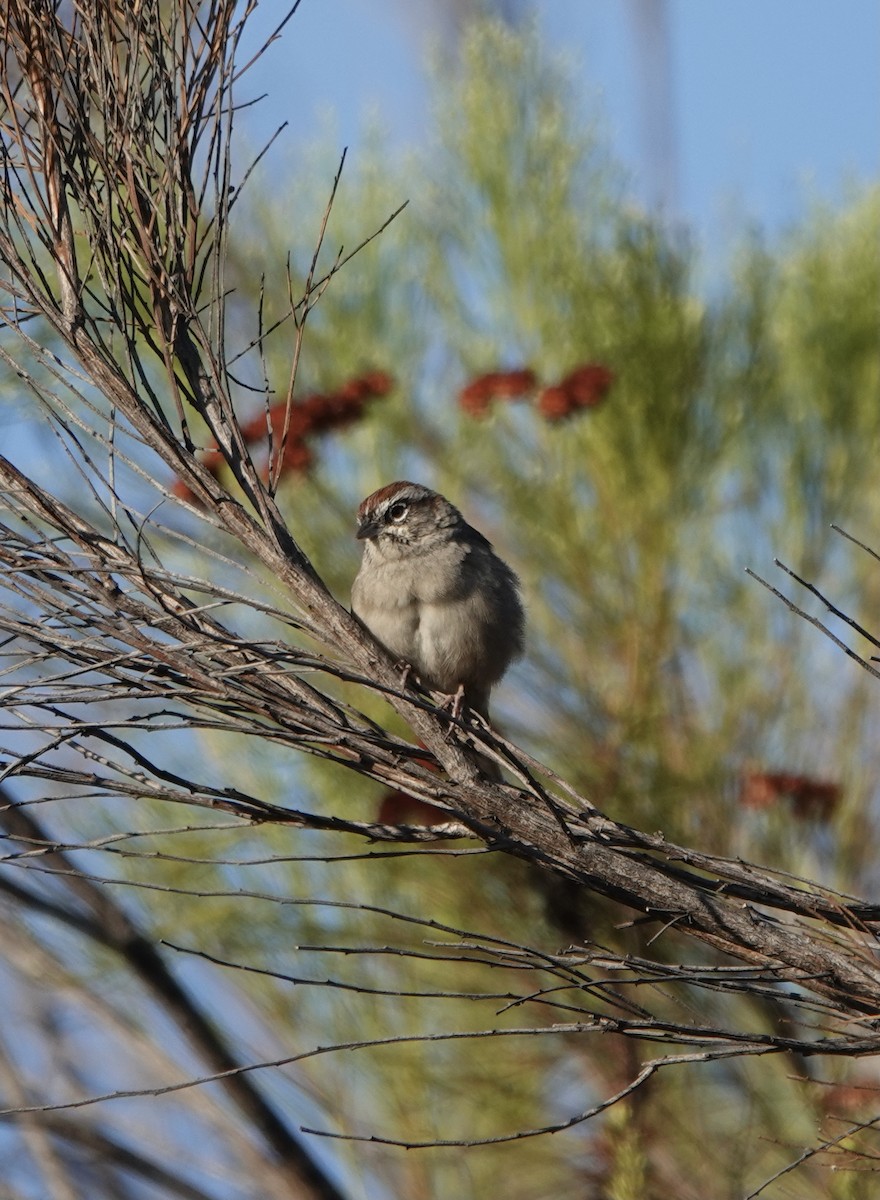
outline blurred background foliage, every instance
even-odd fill
[[[868,897],[877,895],[878,686],[744,572],[746,565],[782,587],[776,554],[870,629],[880,606],[879,564],[830,528],[832,522],[880,550],[877,475],[880,423],[880,188],[860,192],[771,242],[745,231],[725,276],[708,292],[688,236],[636,208],[600,132],[575,117],[576,83],[532,35],[474,22],[454,59],[439,62],[435,138],[403,159],[392,159],[377,130],[368,153],[345,167],[317,274],[409,200],[406,210],[335,277],[307,322],[296,388],[298,403],[379,371],[395,380],[342,427],[313,438],[309,463],[284,472],[282,503],[295,535],[343,603],[358,565],[352,513],[362,497],[393,478],[415,478],[449,495],[521,575],[528,612],[528,651],[497,693],[495,718],[505,731],[618,819],[715,852],[752,859]],[[631,915],[499,856],[476,853],[377,855],[342,837],[263,828],[149,834],[180,822],[160,805],[66,805],[62,819],[80,839],[117,827],[145,831],[131,846],[147,857],[81,852],[84,868],[151,885],[123,892],[158,937],[279,974],[398,992],[512,993],[528,990],[529,976],[435,957],[429,943],[454,939],[368,911],[370,904],[556,952],[585,938],[636,954],[656,932],[625,927]],[[511,1200],[739,1197],[845,1117],[870,1114],[880,1082],[873,1066],[759,1059],[665,1071],[618,1109],[569,1133],[467,1151],[331,1144],[350,1195],[443,1198],[502,1194]],[[290,1070],[309,1120],[324,1127],[414,1140],[490,1136],[566,1118],[626,1084],[651,1050],[613,1035],[411,1044],[318,1058]],[[505,1007],[507,1001],[375,995],[174,960],[228,1031],[246,1010],[238,1035],[257,1055],[376,1037],[554,1022],[565,1013]],[[288,254],[294,294],[306,274],[336,165],[330,139],[282,179],[275,157],[251,181],[230,244],[231,344],[251,341],[262,286],[266,329],[285,314]],[[199,756],[227,781],[280,803],[370,820],[388,799],[356,775],[283,757],[266,744],[204,736],[169,753]],[[815,1159],[765,1196],[867,1198],[871,1174],[835,1173]],[[293,333],[287,321],[264,339],[262,363],[242,363],[243,380],[265,374],[279,400],[289,388]],[[756,1000],[700,993],[707,1021],[760,1030],[773,1018]],[[559,411],[565,380],[587,365],[605,372],[584,404]],[[242,896],[242,890],[364,907],[292,906]],[[686,961],[695,951],[671,932],[651,952]],[[485,376],[529,371],[515,397]],[[86,964],[78,947],[70,969],[107,973],[105,957]],[[242,388],[241,420],[260,419],[261,406]],[[390,711],[351,690],[348,696],[383,721]]]

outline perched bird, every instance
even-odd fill
[[[491,690],[523,648],[524,618],[517,576],[494,552],[488,540],[465,521],[460,512],[444,497],[422,485],[404,481],[389,484],[367,497],[359,507],[357,537],[364,542],[363,561],[352,588],[352,611],[392,656],[411,667],[423,686],[455,698],[454,713],[463,703],[487,717]]]

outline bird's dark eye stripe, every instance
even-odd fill
[[[386,514],[386,519],[395,522],[401,522],[405,517],[409,507],[403,502],[396,502],[389,507]]]

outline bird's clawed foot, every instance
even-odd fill
[[[448,711],[450,718],[450,724],[446,732],[446,739],[451,741],[453,730],[453,723],[460,719],[466,707],[464,696],[464,686],[460,684],[455,693],[445,697],[439,706],[443,710]]]
[[[453,720],[458,720],[461,716],[464,706],[464,684],[460,684],[452,697],[450,697],[450,714]]]
[[[400,691],[405,691],[413,674],[413,668],[411,664],[401,659],[395,665],[395,669],[401,672],[400,687]]]

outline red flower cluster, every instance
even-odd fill
[[[459,405],[472,416],[480,416],[485,414],[495,399],[516,399],[533,390],[536,384],[535,372],[527,368],[517,370],[492,372],[478,377],[462,389],[459,395]]]
[[[411,796],[400,790],[388,791],[382,796],[377,813],[376,823],[390,825],[411,824],[433,826],[444,824],[454,819],[449,812],[438,808],[427,802]]]
[[[537,408],[545,419],[552,422],[567,418],[579,410],[595,407],[603,401],[615,379],[614,371],[599,363],[590,363],[579,366],[557,383],[544,389],[538,397]]]
[[[453,819],[450,813],[427,802],[412,796],[398,789],[387,790],[382,796],[377,813],[377,822],[383,824],[415,824],[433,826],[443,824]],[[429,758],[417,758],[413,761],[430,771],[438,771],[436,760]],[[419,741],[420,747],[425,744]]]
[[[595,407],[603,401],[614,381],[616,375],[610,368],[598,363],[588,363],[577,367],[557,383],[545,387],[539,394],[536,407],[545,420],[552,422],[567,418],[579,410]],[[459,392],[459,404],[464,411],[475,417],[486,415],[495,399],[515,400],[535,391],[537,383],[535,373],[527,368],[502,372],[491,372],[476,378]]]
[[[740,799],[743,807],[758,810],[770,808],[785,798],[789,799],[795,816],[802,819],[829,819],[840,801],[841,789],[838,784],[815,779],[809,776],[778,772],[753,772],[743,776]]]
[[[393,386],[393,377],[383,372],[375,371],[348,381],[334,393],[315,393],[290,406],[288,420],[286,403],[278,403],[240,427],[246,443],[258,443],[268,438],[270,429],[275,445],[281,440],[287,422],[287,441],[301,441],[308,435],[318,434],[356,422],[361,416],[366,403],[374,398],[386,395]]]
[[[394,386],[393,376],[381,371],[373,371],[347,381],[337,391],[329,393],[315,393],[288,407],[284,402],[274,405],[241,426],[242,437],[248,445],[269,444],[270,431],[273,453],[282,453],[282,473],[308,470],[314,460],[314,452],[306,439],[353,423],[359,420],[367,403],[374,398],[385,396]],[[225,463],[219,449],[211,448],[203,455],[202,464],[216,479]],[[172,488],[174,494],[191,502],[195,499],[186,485],[179,479]]]

